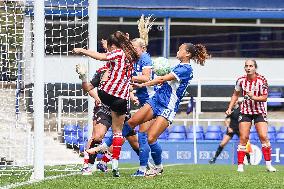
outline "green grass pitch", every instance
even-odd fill
[[[245,173],[239,173],[236,171],[237,167],[236,165],[173,165],[165,167],[163,175],[150,178],[134,178],[129,176],[136,171],[136,166],[132,165],[120,164],[121,170],[120,169],[121,177],[119,178],[113,178],[111,172],[107,173],[96,172],[90,176],[83,176],[80,174],[47,180],[37,183],[20,186],[16,188],[28,188],[32,189],[37,188],[66,189],[76,188],[88,189],[86,188],[115,189],[129,188],[138,189],[152,188],[155,189],[163,188],[170,189],[176,189],[180,188],[185,189],[191,188],[198,189],[198,188],[202,189],[209,188],[207,189],[242,188],[240,189],[249,188],[253,189],[266,188],[284,188],[284,166],[275,166],[278,171],[274,173],[265,172],[265,166],[245,166]],[[18,174],[13,172],[13,175],[5,176],[1,170],[0,172],[1,177],[0,186],[1,187],[13,182],[22,182],[28,179],[31,174],[27,172],[23,178]],[[46,177],[73,173],[75,172],[53,171],[52,167],[45,172]]]

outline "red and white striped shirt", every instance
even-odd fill
[[[100,87],[100,90],[102,90],[111,95],[114,96],[124,99],[129,99],[129,89],[131,80],[131,76],[133,69],[133,64],[128,61],[125,54],[122,49],[117,49],[115,50],[107,53],[107,57],[108,63],[107,61],[106,65],[109,69],[110,73],[108,81],[104,82]]]
[[[247,94],[247,92],[253,92],[254,96],[258,96],[267,95],[268,93],[268,86],[266,78],[264,76],[257,74],[256,78],[252,80],[251,80],[245,75],[239,78],[238,79],[235,86],[235,90],[238,91],[242,91],[242,95],[245,97]],[[266,105],[265,107],[265,102],[263,102],[255,101],[249,98],[244,98],[244,99],[241,105],[241,113],[244,114],[251,114],[249,115],[258,114],[267,114]]]

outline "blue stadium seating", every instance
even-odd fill
[[[63,131],[64,137],[64,141],[66,144],[73,145],[78,145],[79,141],[79,133],[80,127],[77,125],[65,125]]]
[[[221,140],[222,138],[222,133],[220,132],[206,132],[205,136],[205,140]]]
[[[169,132],[172,133],[186,133],[186,129],[184,125],[173,125],[169,128]]]
[[[222,132],[221,127],[222,126],[212,125],[210,126],[208,126],[206,132],[220,132],[221,133]]]
[[[195,127],[196,133],[203,133],[204,132],[203,127],[204,126],[197,126]],[[193,126],[191,126],[189,127],[187,132],[192,133],[193,133]]]
[[[169,133],[168,137],[168,141],[185,141],[186,138],[186,134],[184,133]]]
[[[249,136],[249,139],[252,141],[259,141],[259,138],[257,133],[255,132],[251,132]]]
[[[169,132],[165,131],[157,138],[160,139],[167,139],[168,137],[168,133]]]
[[[278,133],[284,133],[284,126],[281,126],[278,131]]]
[[[284,132],[280,132],[282,133],[278,133],[276,136],[276,141],[279,142],[284,142]]]
[[[236,141],[240,140],[239,139],[239,138],[235,133],[234,135],[231,139],[231,140]]]
[[[88,141],[84,140],[86,141],[79,142],[78,146],[79,144],[79,150],[80,152],[84,152],[85,148],[86,148],[87,144]]]
[[[79,128],[79,126],[77,125],[65,125],[64,128],[64,133],[75,132],[77,132]]]
[[[268,133],[267,135],[270,141],[271,142],[275,142],[276,140],[276,134],[274,133]]]
[[[79,138],[81,141],[86,140],[88,140],[88,131],[82,130],[78,130],[78,134]]]
[[[276,134],[276,130],[275,126],[268,126],[268,133],[272,133]]]
[[[251,126],[250,133],[256,133],[257,132],[255,126]]]
[[[204,140],[204,136],[203,133],[199,132],[197,133],[196,134],[196,140]],[[194,137],[193,133],[192,132],[188,132],[190,133],[187,133],[187,141],[192,141]]]

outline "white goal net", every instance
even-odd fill
[[[79,170],[79,167],[67,165],[81,163],[81,159],[80,154],[83,149],[87,139],[87,129],[88,105],[87,99],[81,88],[81,84],[76,75],[75,70],[75,64],[82,62],[88,62],[88,59],[84,57],[75,57],[72,53],[72,48],[77,47],[87,48],[89,45],[88,34],[88,20],[89,22],[88,9],[89,4],[87,0],[67,0],[65,1],[45,0],[45,14],[44,18],[45,26],[44,96],[44,138],[41,139],[44,141],[44,161],[46,166],[51,165],[59,165],[52,171],[58,171]],[[0,113],[0,177],[4,179],[4,185],[11,182],[26,181],[29,179],[33,171],[34,159],[34,106],[34,67],[38,63],[34,61],[34,17],[34,1],[28,0],[0,1]],[[16,172],[17,172],[19,180],[10,179]]]

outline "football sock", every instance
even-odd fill
[[[149,145],[151,150],[151,155],[155,165],[160,165],[162,161],[162,149],[159,143],[157,141],[155,142],[154,143]]]
[[[145,166],[146,169],[146,167],[148,162],[150,149],[147,139],[147,134],[144,132],[139,132],[138,135],[139,150],[139,154],[140,166]]]

